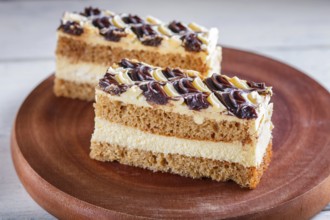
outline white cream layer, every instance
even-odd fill
[[[67,58],[62,56],[58,56],[56,60],[56,70],[55,74],[57,78],[77,83],[86,83],[95,86],[98,84],[100,78],[102,78],[107,69],[107,67],[102,65],[100,65],[84,62],[74,63]]]
[[[271,121],[265,121],[265,125],[256,145],[244,145],[238,141],[227,143],[229,142],[223,142],[201,141],[185,139],[174,137],[165,136],[144,132],[138,129],[110,122],[104,119],[96,117],[95,120],[95,129],[92,138],[92,142],[104,142],[117,145],[131,149],[136,149],[154,152],[154,153],[177,154],[192,157],[198,157],[235,163],[239,163],[245,167],[257,167],[261,164],[268,145],[271,139],[271,133],[272,125]]]

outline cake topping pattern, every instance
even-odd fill
[[[187,32],[188,31],[187,27],[184,26],[181,22],[173,21],[168,25],[168,28],[173,32],[179,34],[183,34]]]
[[[119,95],[127,91],[128,87],[127,85],[118,83],[115,76],[117,74],[107,73],[106,73],[104,77],[99,81],[99,85],[104,91],[109,93],[113,95]]]
[[[124,28],[119,28],[113,24],[112,23],[110,20],[110,18],[106,16],[102,16],[104,17],[98,17],[92,20],[92,24],[100,30],[100,34],[103,35],[106,40],[118,42],[121,38],[126,36],[127,34]]]
[[[136,15],[132,15],[130,14],[126,16],[121,17],[123,18],[121,19],[127,24],[141,24],[145,23],[143,19]]]
[[[160,45],[160,44],[163,39],[161,36],[159,36],[155,30],[153,30],[152,26],[147,24],[143,24],[139,26],[132,26],[131,29],[137,36],[144,45],[151,46],[156,46]]]
[[[199,39],[196,33],[189,33],[182,36],[181,39],[183,42],[184,46],[187,51],[193,51],[198,52],[202,50],[202,46],[203,42]]]
[[[124,29],[115,28],[111,28],[106,30],[102,32],[101,32],[105,39],[111,41],[117,42],[120,41],[121,38],[126,36],[127,34]]]
[[[150,102],[161,105],[166,105],[169,99],[169,98],[162,87],[162,84],[159,82],[153,81],[148,82],[148,83],[140,85],[141,90],[143,91],[143,95],[145,96],[147,101]]]
[[[64,32],[68,34],[79,36],[80,35],[84,32],[83,29],[78,22],[74,21],[67,21],[66,23],[62,23],[59,27],[58,29],[63,31]]]
[[[98,17],[100,18],[95,18],[92,22],[93,25],[100,29],[107,28],[109,28],[111,24],[109,18],[107,17]]]
[[[101,14],[101,10],[97,8],[90,7],[86,7],[83,12],[79,13],[82,15],[88,17],[92,16],[99,15]]]
[[[222,111],[225,110],[230,114],[243,119],[258,118],[257,106],[263,101],[265,96],[272,94],[271,87],[266,87],[264,83],[257,83],[250,81],[241,80],[236,77],[231,78],[224,75],[215,74],[203,80],[193,71],[184,71],[177,69],[153,67],[140,62],[123,59],[117,64],[109,68],[104,78],[101,79],[99,85],[101,89],[113,95],[119,95],[125,92],[131,87],[138,86],[141,90],[147,101],[152,104],[165,105],[171,100],[175,102],[182,100],[190,110],[200,110],[212,107]]]
[[[240,118],[256,118],[257,114],[255,106],[256,102],[249,100],[252,98],[250,94],[254,91],[260,94],[256,94],[254,95],[265,94],[271,94],[270,88],[266,88],[264,83],[247,82],[240,80],[236,77],[232,77],[231,82],[225,76],[217,74],[213,74],[212,76],[205,79],[204,82],[208,87],[215,95],[227,109],[235,115]],[[253,87],[246,87],[247,84],[254,85],[264,85],[259,88]],[[245,95],[248,98],[244,98]]]
[[[133,39],[137,38],[143,45],[156,47],[160,46],[165,39],[172,43],[179,46],[181,45],[186,51],[193,52],[199,52],[207,49],[210,42],[215,46],[217,38],[212,35],[217,35],[217,31],[210,31],[194,23],[187,25],[177,21],[173,21],[168,24],[164,24],[159,20],[150,16],[148,16],[145,20],[137,15],[127,14],[118,14],[105,10],[101,10],[97,8],[87,7],[80,13],[67,13],[63,16],[61,26],[58,28],[65,33],[78,36],[82,34],[84,28],[91,28],[95,27],[99,29],[100,35],[104,36],[105,40],[118,42],[121,38],[129,36]]]
[[[176,68],[172,69],[167,67],[167,69],[166,67],[163,71],[162,69],[162,72],[167,79],[170,79],[176,77],[183,77],[184,75],[184,74],[181,70]]]

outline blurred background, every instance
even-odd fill
[[[198,1],[184,0],[146,0],[140,1],[134,0],[100,1],[64,0],[60,1],[22,0],[0,0],[0,94],[0,219],[52,219],[52,217],[39,207],[28,195],[18,180],[11,161],[9,143],[11,127],[16,113],[21,103],[31,90],[41,81],[54,71],[55,67],[54,52],[56,44],[56,37],[55,32],[60,22],[61,17],[64,11],[82,11],[84,7],[91,6],[108,9],[117,12],[128,12],[142,16],[152,15],[164,21],[178,20],[185,22],[193,21],[207,27],[218,27],[220,31],[219,43],[224,46],[252,51],[279,60],[299,69],[313,78],[329,90],[330,83],[330,1],[325,0],[295,1],[279,0],[275,1],[253,0],[220,1],[202,0]],[[330,205],[324,211],[315,217],[315,219],[330,219]]]

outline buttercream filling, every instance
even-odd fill
[[[91,84],[94,86],[98,85],[99,79],[103,77],[104,73],[107,69],[107,67],[103,65],[89,63],[87,62],[83,62],[75,63],[71,62],[68,58],[62,56],[58,56],[57,58],[56,67],[56,73],[55,73],[57,78],[77,83],[86,83]]]
[[[256,144],[247,144],[243,145],[240,141],[228,142],[217,142],[192,140],[174,137],[159,135],[145,132],[138,129],[110,122],[100,117],[95,117],[95,129],[92,138],[92,142],[100,142],[114,144],[125,147],[129,149],[136,149],[154,152],[154,153],[177,154],[192,157],[198,157],[241,164],[245,167],[258,167],[262,162],[262,160],[271,139],[271,134],[272,124],[270,120],[265,120],[262,132],[261,132]]]

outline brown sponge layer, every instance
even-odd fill
[[[125,48],[120,48],[108,46],[98,45],[91,45],[87,44],[82,40],[73,39],[68,37],[60,36],[59,37],[57,44],[56,54],[62,56],[68,57],[75,62],[81,61],[95,63],[107,66],[110,66],[114,63],[119,61],[123,58],[136,59],[143,62],[157,66],[166,67],[179,67],[185,69],[193,69],[205,73],[209,70],[205,62],[200,57],[194,56],[194,53],[183,56],[179,54],[163,54],[155,52],[148,51],[132,50],[125,50]]]
[[[251,141],[248,131],[248,126],[242,123],[225,121],[218,121],[206,119],[204,121],[201,125],[195,123],[191,116],[183,115],[177,113],[169,112],[159,109],[147,107],[142,107],[130,104],[124,105],[120,102],[116,101],[111,101],[106,95],[98,95],[95,105],[95,111],[96,117],[100,117],[114,123],[121,124],[139,129],[146,132],[168,136],[173,136],[181,138],[189,139],[213,141],[223,141],[225,142],[240,141],[244,144],[250,143]]]
[[[240,164],[202,158],[190,157],[177,154],[171,154],[155,153],[148,151],[133,149],[129,149],[125,147],[101,142],[91,142],[91,148],[90,157],[100,161],[118,161],[119,163],[143,168],[155,171],[169,172],[183,176],[194,178],[198,178],[207,177],[217,181],[223,181],[232,180],[239,184],[242,187],[246,187],[252,189],[256,188],[256,187],[260,181],[262,175],[268,166],[270,162],[272,154],[272,144],[270,143],[267,149],[267,151],[263,159],[263,163],[258,167],[245,167]]]
[[[71,98],[75,98],[83,100],[90,101],[94,100],[95,96],[95,85],[84,83],[76,83],[71,81],[67,81],[62,79],[55,78],[54,85],[54,92],[56,96],[61,96]]]

